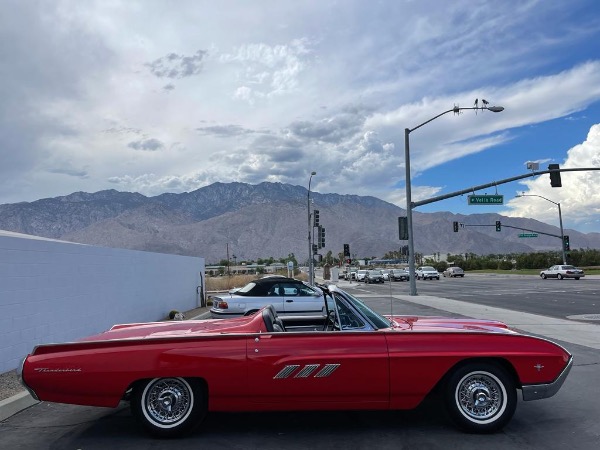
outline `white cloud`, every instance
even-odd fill
[[[578,171],[561,173],[562,188],[551,188],[549,175],[543,175],[522,182],[517,194],[540,196],[546,198],[527,197],[511,199],[506,205],[510,208],[502,214],[517,217],[530,217],[541,221],[559,225],[558,206],[552,203],[560,203],[563,220],[581,229],[597,230],[598,218],[600,211],[600,124],[596,124],[590,129],[586,141],[570,149],[564,161],[558,161],[561,169],[596,167],[598,171]],[[546,170],[541,166],[539,170]]]
[[[426,0],[417,2],[347,0],[342,7],[334,2],[264,0],[258,4],[224,0],[217,5],[207,0],[179,1],[174,9],[170,1],[64,1],[44,4],[7,0],[7,12],[0,20],[0,38],[12,44],[0,47],[3,75],[0,133],[4,144],[0,149],[0,203],[111,188],[135,191],[150,195],[196,189],[216,181],[256,183],[267,180],[305,185],[311,170],[319,171],[312,184],[319,191],[379,196],[403,206],[404,131],[457,104],[470,107],[475,98],[486,98],[507,108],[500,114],[466,112],[457,118],[451,113],[410,134],[414,200],[438,194],[446,182],[420,181],[423,174],[454,159],[465,158],[500,145],[508,146],[519,136],[514,130],[560,117],[583,120],[586,109],[600,100],[600,63],[589,45],[598,34],[600,23],[589,14],[573,17],[573,4],[460,0],[443,5]],[[568,58],[570,49],[580,45],[585,56]],[[517,151],[512,157],[521,165],[525,157]],[[566,148],[551,156],[564,158]],[[584,10],[588,0],[578,0]]]

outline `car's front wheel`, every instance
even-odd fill
[[[138,384],[134,389],[131,403],[132,413],[145,429],[155,436],[160,437],[175,437],[191,430],[201,422],[207,411],[207,404],[202,386],[198,380],[179,378],[157,378]]]
[[[546,279],[547,278],[546,274],[543,273],[540,275],[542,279]]]
[[[488,433],[498,431],[507,424],[514,414],[517,403],[516,388],[513,380],[505,370],[496,364],[482,362],[469,364],[456,369],[448,378],[444,395],[447,408],[452,420],[461,428],[468,432],[481,433]]]

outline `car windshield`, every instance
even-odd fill
[[[575,267],[570,265],[565,265],[567,266],[562,266],[563,270],[573,270],[577,269]]]
[[[372,275],[382,275],[382,271],[380,270],[372,270],[368,272]]]
[[[350,303],[365,316],[369,319],[374,326],[379,329],[384,328],[388,328],[392,327],[391,322],[387,319],[381,315],[377,313],[371,309],[361,300],[353,296],[347,292],[343,290],[344,298]]]
[[[423,269],[421,270],[426,271],[436,271],[433,267],[429,266],[425,266],[421,268]]]

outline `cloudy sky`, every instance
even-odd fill
[[[539,162],[541,171],[554,162],[562,168],[600,167],[600,3],[595,0],[546,1],[420,0],[255,0],[251,1],[155,0],[1,0],[0,27],[0,204],[108,189],[135,191],[151,196],[166,192],[186,192],[217,182],[279,182],[306,186],[313,170],[312,189],[324,193],[372,195],[405,207],[404,132],[453,107],[473,107],[476,99],[505,107],[502,113],[466,110],[459,115],[449,113],[410,133],[413,200],[421,200],[527,173],[526,162]],[[563,188],[551,188],[548,174],[474,193],[505,195],[504,206],[468,206],[466,195],[420,207],[418,211],[448,211],[465,214],[490,212],[529,217],[558,225],[557,206],[537,197],[514,198],[515,194],[540,195],[561,205],[565,226],[586,232],[600,231],[600,172],[562,173]]]

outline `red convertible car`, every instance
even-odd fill
[[[177,436],[199,424],[208,411],[345,410],[387,410],[415,408],[435,388],[452,418],[460,428],[472,432],[493,432],[503,427],[515,412],[518,389],[525,401],[552,397],[561,387],[571,368],[573,359],[567,350],[547,340],[517,333],[500,322],[462,318],[381,316],[358,299],[334,286],[323,287],[327,316],[279,318],[270,305],[251,316],[221,320],[185,321],[116,325],[106,332],[76,342],[38,346],[24,360],[20,371],[23,383],[37,400],[114,408],[123,400],[129,401],[133,414],[151,434],[163,437]]]

